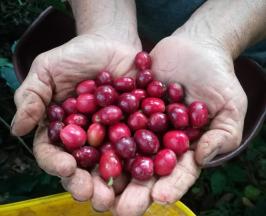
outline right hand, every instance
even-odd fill
[[[111,187],[107,187],[106,183],[96,174],[91,175],[86,171],[78,168],[74,157],[61,148],[51,144],[47,135],[47,128],[44,120],[46,108],[51,101],[61,102],[74,93],[76,84],[85,79],[93,79],[100,70],[106,69],[112,73],[114,77],[121,76],[134,76],[135,71],[133,64],[136,53],[140,51],[141,47],[139,39],[134,40],[133,44],[121,42],[118,40],[112,40],[98,34],[89,34],[78,36],[65,44],[56,48],[41,54],[34,60],[26,79],[15,93],[15,101],[17,109],[12,125],[12,133],[17,136],[22,136],[28,133],[38,124],[38,128],[34,138],[33,150],[39,166],[49,174],[61,177],[64,188],[71,193],[74,198],[78,200],[83,201],[91,199],[95,209],[102,211],[108,210],[112,206],[115,199],[115,190]]]

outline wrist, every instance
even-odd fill
[[[226,58],[227,60],[232,62],[235,57],[234,58],[236,52],[232,48],[227,46],[226,42],[219,39],[215,37],[209,37],[211,36],[207,32],[200,31],[200,33],[195,32],[193,28],[188,28],[188,26],[183,26],[178,29],[172,34],[172,37],[176,38],[178,43],[183,43],[188,45],[189,43],[189,48],[187,49],[192,49],[196,48],[197,50],[202,49],[203,52],[207,52],[206,55],[208,55],[208,53],[216,53],[216,55],[218,55],[222,58]]]
[[[211,26],[207,24],[202,20],[199,22],[189,21],[179,28],[173,33],[173,36],[184,37],[197,43],[210,48],[217,49],[221,51],[232,58],[233,59],[237,58],[245,48],[246,47],[245,43],[241,42],[238,37],[236,33],[234,31],[234,34],[226,33],[221,29],[220,31],[213,30]]]
[[[120,41],[131,44],[136,44],[140,43],[137,30],[136,9],[134,0],[111,0],[113,1],[99,0],[95,1],[95,0],[90,1],[78,0],[72,0],[71,4],[73,12],[76,22],[77,33],[78,35],[91,34],[97,35],[104,38],[114,40]]]
[[[233,1],[227,0],[221,1],[207,1],[197,10],[195,12],[183,26],[174,33],[184,32],[191,38],[203,43],[210,43],[222,48],[231,55],[233,59],[237,58],[245,49],[266,37],[265,23],[266,13],[265,14],[266,6],[265,1],[255,0],[249,0],[245,1],[237,0]]]
[[[132,26],[125,26],[113,24],[112,25],[106,26],[97,26],[86,29],[84,29],[77,34],[80,35],[93,35],[107,40],[118,41],[130,45],[138,47],[142,45],[141,44],[138,34],[137,29]]]

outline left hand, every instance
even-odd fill
[[[156,181],[155,179],[145,182],[138,182],[134,180],[127,187],[116,203],[116,208],[115,212],[119,215],[125,215],[130,213],[131,216],[143,214],[153,199],[153,201],[165,204],[173,203],[181,198],[194,183],[199,176],[200,172],[200,167],[212,159],[218,154],[223,154],[231,151],[238,147],[241,141],[243,127],[247,106],[247,98],[237,78],[234,73],[233,60],[229,52],[214,42],[209,41],[204,42],[179,33],[164,39],[158,43],[151,53],[153,62],[152,69],[158,79],[165,82],[177,82],[183,85],[186,91],[185,102],[188,104],[195,100],[200,100],[206,102],[209,109],[210,117],[212,118],[209,130],[202,136],[196,145],[195,152],[190,150],[178,159],[178,163],[172,173],[168,176],[162,177]]]

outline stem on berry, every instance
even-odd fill
[[[114,177],[110,177],[107,184],[108,186],[112,186],[114,181],[113,178]]]

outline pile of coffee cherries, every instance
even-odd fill
[[[98,170],[102,178],[111,184],[113,179],[119,176],[123,171],[129,174],[135,179],[143,181],[150,179],[153,175],[162,176],[169,175],[175,167],[178,158],[188,150],[190,142],[196,141],[201,135],[203,130],[209,122],[207,105],[203,102],[196,101],[187,106],[183,103],[184,97],[184,90],[179,83],[171,83],[165,84],[158,80],[154,79],[151,69],[152,60],[147,52],[139,52],[135,58],[135,65],[138,70],[136,77],[123,77],[113,78],[111,74],[105,70],[99,72],[95,80],[84,80],[76,86],[76,97],[67,98],[61,105],[53,104],[48,107],[48,116],[49,120],[48,135],[52,143],[61,145],[74,156],[79,167],[91,171],[98,163]]]

